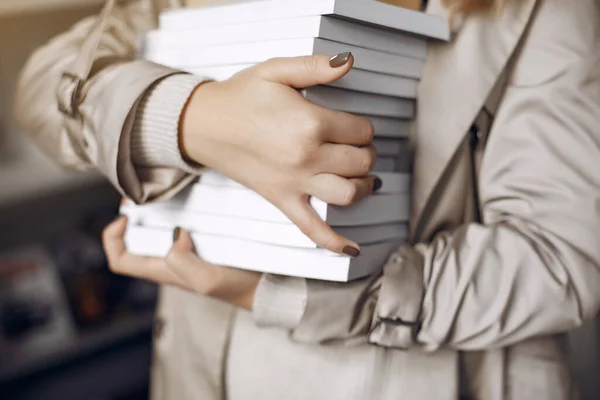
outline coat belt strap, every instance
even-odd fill
[[[76,118],[78,114],[78,108],[82,101],[82,90],[84,85],[88,79],[94,63],[96,60],[97,51],[99,46],[111,12],[115,6],[116,0],[107,0],[100,13],[97,21],[93,29],[88,37],[83,42],[78,55],[71,67],[70,70],[63,72],[59,85],[59,90],[57,96],[58,108],[61,113],[70,118]]]

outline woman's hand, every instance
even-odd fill
[[[192,96],[183,116],[180,135],[182,151],[187,158],[218,171],[250,188],[264,197],[277,207],[319,246],[340,253],[356,256],[359,248],[357,244],[337,234],[321,220],[308,203],[309,196],[314,196],[330,204],[347,206],[371,194],[376,177],[368,175],[377,157],[372,146],[373,128],[369,120],[319,106],[306,100],[296,89],[332,82],[344,76],[352,68],[353,58],[348,52],[331,59],[326,56],[319,56],[273,59],[243,71],[223,82],[211,82],[201,85]]]
[[[192,240],[188,232],[178,228],[174,232],[174,245],[165,259],[132,255],[127,252],[123,238],[127,224],[127,218],[122,216],[107,226],[103,233],[103,243],[109,266],[114,273],[142,279],[150,280],[160,284],[174,285],[190,291],[215,298],[251,311],[255,293],[261,274],[255,272],[216,265],[205,262],[196,256]]]

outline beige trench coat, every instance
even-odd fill
[[[596,0],[512,0],[500,16],[475,15],[458,21],[451,44],[432,44],[420,93],[414,136],[415,147],[412,228],[412,246],[401,247],[375,279],[342,285],[305,281],[309,299],[300,324],[290,330],[290,341],[313,344],[356,346],[367,343],[387,349],[394,365],[386,374],[396,374],[403,399],[457,399],[461,381],[472,397],[482,399],[567,399],[575,396],[564,361],[563,333],[596,316],[600,302],[600,53],[600,8]],[[180,72],[139,60],[132,62],[137,34],[154,26],[154,12],[168,6],[157,1],[154,8],[143,2],[129,2],[111,17],[110,29],[103,36],[100,55],[91,80],[86,86],[80,119],[71,119],[57,111],[57,102],[64,102],[69,93],[59,82],[61,71],[70,67],[94,20],[87,19],[33,54],[20,79],[16,116],[46,152],[69,167],[99,169],[122,193],[141,203],[170,195],[191,178],[183,172],[161,167],[136,172],[128,149],[132,120],[140,97],[156,80]],[[223,397],[223,371],[233,311],[227,305],[169,288],[163,288],[158,314],[168,323],[164,334],[157,340],[154,370],[155,389],[174,399]],[[486,102],[496,115],[492,130],[473,135],[468,131]],[[438,1],[430,1],[429,12],[445,14]],[[490,93],[498,81],[501,98],[490,100]]]

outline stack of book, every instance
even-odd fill
[[[223,80],[244,69],[271,58],[352,52],[355,66],[347,75],[335,82],[301,90],[306,99],[328,108],[368,117],[374,125],[377,161],[372,171],[382,179],[382,188],[376,193],[349,207],[331,206],[316,198],[309,200],[318,215],[338,232],[361,245],[361,256],[353,258],[318,248],[278,209],[256,193],[214,171],[206,172],[173,199],[141,206],[128,202],[122,206],[122,213],[129,215],[130,223],[125,238],[129,252],[164,257],[172,244],[172,229],[179,225],[191,232],[199,255],[208,262],[259,271],[324,280],[347,281],[365,276],[381,266],[395,248],[407,238],[409,212],[411,151],[408,139],[410,121],[413,116],[418,84],[425,61],[428,40],[448,40],[449,32],[447,22],[437,17],[371,0],[261,0],[168,11],[161,15],[158,30],[149,32],[144,41],[141,54],[146,59],[217,80]]]

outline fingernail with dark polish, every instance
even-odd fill
[[[382,180],[378,177],[377,176],[374,180],[372,190],[372,192],[375,192],[379,190],[382,186]]]
[[[330,66],[333,68],[337,68],[342,66],[346,64],[352,54],[351,52],[345,52],[336,55],[330,58]]]
[[[343,253],[345,254],[352,257],[357,257],[360,255],[360,251],[356,248],[351,246],[346,246],[345,248],[344,246]]]
[[[173,232],[173,242],[177,241],[177,240],[179,237],[181,232],[181,228],[180,227],[176,227]]]

